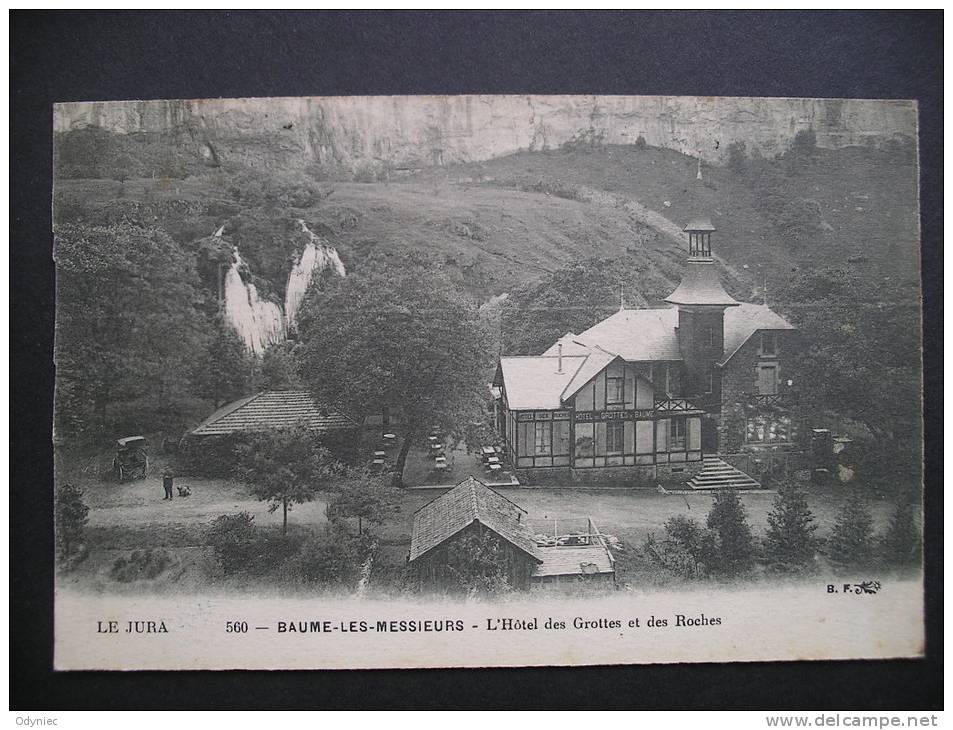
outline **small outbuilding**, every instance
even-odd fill
[[[422,507],[415,514],[409,561],[414,568],[420,587],[426,590],[445,590],[452,587],[455,581],[454,552],[467,548],[467,536],[481,537],[492,546],[508,583],[518,590],[528,590],[532,585],[584,580],[612,583],[615,578],[614,559],[604,538],[589,519],[587,531],[569,535],[535,535],[529,526],[527,511],[471,475],[446,493]]]

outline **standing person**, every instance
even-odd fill
[[[171,500],[173,497],[173,486],[174,476],[170,469],[163,472],[163,484],[165,495],[163,499]]]

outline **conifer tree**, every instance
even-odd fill
[[[781,572],[799,572],[809,570],[814,566],[818,544],[814,534],[817,528],[803,492],[795,486],[789,485],[780,488],[772,510],[768,515],[768,528],[764,541],[765,559],[771,569]]]
[[[838,516],[827,545],[827,555],[832,562],[843,569],[863,568],[870,563],[873,544],[873,531],[871,514],[864,500],[856,493],[851,495],[844,505]]]
[[[914,511],[914,502],[908,498],[902,498],[898,501],[887,528],[880,541],[881,552],[885,562],[890,565],[901,566],[920,565],[922,558],[922,540],[920,532],[916,525]]]
[[[702,560],[710,573],[727,577],[738,577],[748,572],[753,567],[756,549],[747,517],[745,508],[736,492],[726,490],[715,493],[713,505],[708,515],[706,524],[711,532],[704,537],[701,552]]]

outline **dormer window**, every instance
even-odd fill
[[[777,333],[771,332],[762,332],[761,337],[760,354],[763,356],[777,356],[778,350]]]

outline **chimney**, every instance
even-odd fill
[[[562,367],[562,343],[557,343],[558,362],[557,373],[561,374],[563,370]]]

